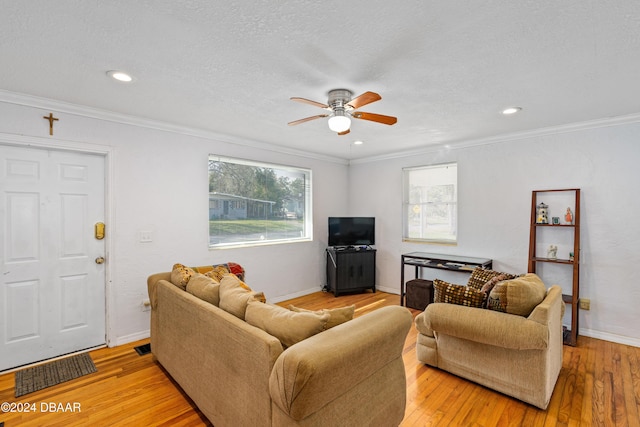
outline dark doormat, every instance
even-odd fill
[[[73,356],[32,367],[16,372],[15,377],[15,398],[30,393],[92,373],[97,372],[97,370],[89,354],[90,353],[82,353]]]
[[[134,348],[135,350],[140,356],[145,355],[151,353],[151,344],[149,343],[135,347]]]

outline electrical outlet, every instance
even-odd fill
[[[142,301],[142,310],[143,312],[147,312],[151,310],[151,305],[150,300],[146,299]]]
[[[582,298],[580,298],[579,303],[579,305],[580,309],[585,310],[590,310],[590,299]]]

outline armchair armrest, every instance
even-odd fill
[[[547,325],[520,316],[479,308],[475,308],[445,303],[431,303],[416,319],[416,326],[419,332],[428,336],[433,336],[440,333],[476,342],[512,349],[543,349],[548,347],[549,339],[549,333]]]
[[[323,408],[329,403],[343,395],[377,371],[394,361],[401,360],[405,340],[412,322],[412,315],[406,308],[397,306],[387,306],[318,334],[294,345],[285,350],[276,361],[269,380],[269,388],[272,399],[281,410],[295,420],[301,420]],[[386,388],[386,384],[380,384],[380,388]],[[405,379],[402,374],[403,388]],[[370,390],[375,393],[383,391]]]

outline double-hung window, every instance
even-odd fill
[[[407,168],[403,169],[403,240],[410,241],[427,242],[453,244],[457,243],[457,163],[452,163],[429,166]]]

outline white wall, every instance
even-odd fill
[[[375,215],[377,220],[378,288],[399,293],[400,279],[400,254],[413,251],[431,252],[493,258],[495,269],[511,272],[527,272],[531,191],[558,188],[580,188],[582,193],[580,296],[591,299],[591,311],[580,311],[580,334],[640,346],[640,336],[638,308],[640,304],[640,287],[635,269],[640,265],[640,199],[637,194],[640,181],[640,123],[631,123],[597,128],[562,132],[458,149],[436,151],[402,157],[353,162],[350,168],[350,210],[355,215]],[[459,240],[457,246],[402,243],[401,180],[403,167],[436,164],[450,161],[458,161],[459,207]],[[466,276],[455,273],[424,269],[425,277],[438,277],[456,283],[466,283]],[[563,285],[564,293],[570,293],[570,281]],[[549,216],[562,216],[564,207]],[[413,269],[407,268],[408,278],[413,278]]]
[[[151,122],[140,120],[138,124],[124,124],[117,121],[129,119],[55,102],[25,97],[23,101],[31,106],[0,102],[0,142],[89,150],[106,151],[110,174],[108,184],[110,221],[107,221],[107,243],[112,252],[107,255],[109,306],[108,331],[110,346],[148,337],[149,313],[142,311],[142,301],[147,298],[146,279],[152,273],[170,270],[173,263],[179,262],[189,265],[202,265],[232,261],[242,264],[247,270],[246,282],[255,289],[264,291],[269,300],[276,301],[320,290],[325,283],[324,251],[327,238],[327,216],[346,210],[348,166],[346,161],[283,153],[274,147],[251,141],[223,142],[232,139],[207,135],[190,137],[181,130],[176,132],[154,129]],[[312,169],[314,222],[312,242],[263,246],[246,249],[208,250],[208,157],[210,153],[308,168]],[[41,117],[52,111],[60,120],[54,124],[55,136],[48,136],[48,123]],[[152,243],[140,243],[139,231],[153,231]]]
[[[353,162],[349,168],[343,161],[306,156],[302,153],[283,153],[265,144],[206,134],[190,135],[183,129],[157,130],[153,123],[142,120],[124,125],[129,119],[51,101],[18,97],[16,101],[0,102],[0,141],[108,152],[110,197],[108,232],[109,332],[111,346],[148,336],[148,314],[140,309],[146,296],[146,278],[150,273],[168,270],[175,261],[193,265],[231,261],[242,263],[247,269],[247,282],[274,302],[321,289],[325,281],[324,260],[327,232],[326,217],[345,214],[377,216],[378,288],[399,293],[401,254],[415,250],[493,258],[496,269],[514,272],[526,272],[531,191],[536,189],[581,187],[583,194],[582,213],[581,296],[591,299],[591,311],[581,311],[580,334],[640,346],[639,316],[640,292],[634,269],[639,263],[638,246],[640,239],[640,201],[635,191],[640,181],[640,145],[637,141],[640,130],[638,123],[565,132],[452,150],[444,150],[387,159]],[[207,248],[207,155],[212,153],[311,168],[313,173],[314,242],[212,251]],[[459,162],[459,242],[456,247],[402,243],[401,239],[401,168],[449,161]],[[48,135],[48,123],[41,117],[53,111],[58,118],[53,138]],[[153,243],[140,243],[138,232],[152,230]],[[458,273],[439,274],[441,278],[452,281],[464,281]]]

